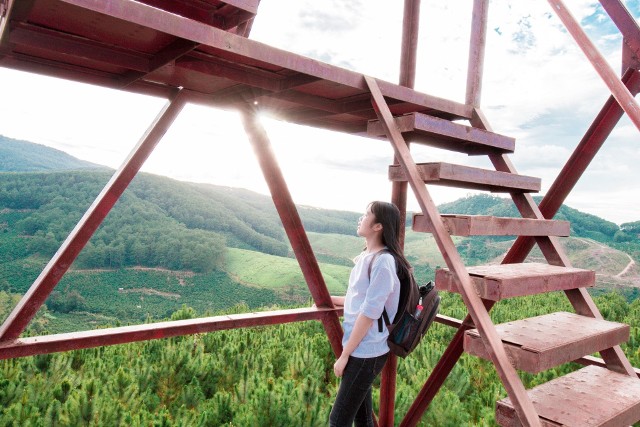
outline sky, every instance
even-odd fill
[[[542,196],[547,190],[610,94],[607,88],[546,1],[496,0],[490,2],[481,107],[495,132],[516,138],[516,151],[510,157],[520,174],[542,178]],[[79,158],[117,169],[164,105],[165,100],[0,68],[0,135],[35,142],[59,149]],[[262,0],[251,34],[252,39],[391,82],[398,82],[403,3],[377,0]],[[389,200],[391,189],[386,172],[394,154],[389,143],[289,124],[262,118],[295,203],[323,208],[362,212],[370,200]],[[146,172],[165,175],[179,180],[245,188],[265,194],[269,193],[236,112],[188,105],[142,168]],[[565,203],[572,207],[619,224],[640,220],[640,155],[639,130],[624,116]],[[439,1],[422,0],[415,90],[464,103],[472,0]],[[566,5],[616,71],[620,70],[622,36],[597,2],[586,0],[565,0]],[[473,157],[412,144],[416,162],[441,161],[493,169],[485,156]],[[437,204],[448,202],[475,192],[431,185],[427,189]],[[640,16],[640,0],[624,2],[636,19]],[[408,210],[419,210],[413,194],[409,195]]]

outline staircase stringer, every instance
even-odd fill
[[[570,261],[558,238],[551,236],[542,236],[534,238],[549,264],[567,267],[571,267]],[[592,297],[585,288],[578,288],[564,292],[578,314],[599,319],[603,318]],[[606,364],[608,369],[636,377],[635,370],[619,345],[600,351],[602,357]],[[530,194],[520,193],[510,193],[513,201],[523,217],[545,219],[542,213]],[[517,174],[517,171],[507,155],[488,155],[495,168],[499,171]],[[473,116],[472,125],[490,130],[486,118],[477,107]]]
[[[449,269],[455,274],[462,298],[469,311],[490,355],[497,372],[505,388],[515,407],[522,424],[529,426],[541,426],[540,421],[532,402],[529,398],[523,384],[509,360],[501,340],[481,299],[475,291],[469,275],[451,237],[444,227],[438,211],[424,183],[421,179],[414,161],[404,139],[396,126],[390,110],[374,78],[367,76],[363,76],[372,94],[372,104],[385,130],[386,134],[394,149],[397,158],[406,171],[409,183],[423,212],[429,219],[433,226],[433,235]]]

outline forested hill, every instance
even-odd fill
[[[254,250],[272,255],[287,256],[289,250],[281,224],[270,198],[246,190],[179,182],[168,178],[141,173],[134,180],[83,251],[78,261],[83,268],[107,267],[116,268],[136,265],[198,271],[209,271],[222,265],[225,246]],[[0,210],[12,230],[23,236],[31,236],[25,256],[35,254],[50,256],[72,229],[110,178],[111,171],[69,171],[38,173],[0,173]],[[354,213],[298,207],[307,231],[354,235],[358,214]]]
[[[43,171],[66,170],[91,169],[105,169],[104,166],[99,165],[78,159],[62,151],[58,150],[42,145],[20,140],[13,139],[0,135],[0,172],[22,172]]]

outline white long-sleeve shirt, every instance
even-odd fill
[[[367,317],[375,320],[356,349],[351,355],[355,357],[365,358],[378,357],[390,351],[386,341],[389,334],[385,324],[382,332],[379,331],[377,319],[382,315],[383,309],[386,309],[389,319],[393,319],[396,313],[400,294],[400,284],[396,271],[395,258],[389,252],[382,253],[375,258],[370,278],[368,272],[374,253],[368,254],[364,252],[355,258],[356,263],[350,274],[349,283],[344,304],[344,319],[343,324],[344,332],[343,345],[345,345],[350,335],[357,317],[361,313]]]

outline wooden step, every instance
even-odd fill
[[[552,291],[574,289],[582,287],[592,287],[595,283],[595,272],[576,268],[563,267],[540,263],[523,263],[519,264],[503,264],[474,266],[467,268],[474,286],[480,297],[485,299],[497,301],[502,299],[520,296],[538,294]],[[447,269],[437,269],[435,279],[437,289],[452,292],[458,292],[458,287],[452,273]]]
[[[629,339],[630,327],[625,324],[587,317],[572,313],[558,312],[496,325],[496,329],[503,343],[510,360],[516,369],[537,373],[623,343]],[[464,339],[464,349],[469,353],[490,361],[490,357],[476,328],[466,331]]]
[[[519,236],[569,236],[570,232],[570,224],[568,221],[548,220],[543,220],[523,218],[500,217],[472,215],[443,214],[441,217],[445,227],[450,234],[460,236],[483,235],[489,235],[502,236],[506,235]],[[412,224],[413,231],[430,233],[433,232],[429,219],[422,214],[414,214]]]
[[[531,399],[543,426],[591,427],[600,426],[628,426],[640,420],[640,379],[594,366],[588,366],[570,374],[540,385],[527,392]],[[509,398],[505,398],[496,403],[496,421],[499,425],[512,427],[522,425]]]
[[[480,129],[456,123],[443,119],[419,113],[411,113],[394,118],[396,125],[407,141],[472,155],[511,153],[515,150],[515,139]],[[379,120],[368,121],[367,131],[368,135],[376,137],[385,135],[385,131]]]
[[[538,178],[478,168],[439,162],[432,163],[418,163],[417,167],[423,182],[431,184],[496,192],[538,192],[541,187],[541,180]],[[391,181],[408,181],[404,168],[399,165],[390,165],[388,174]]]

